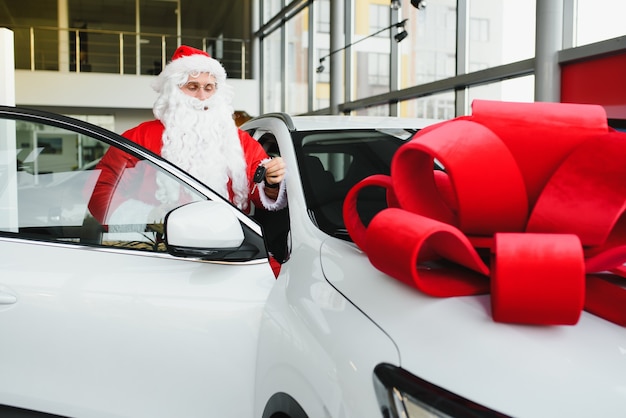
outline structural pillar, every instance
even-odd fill
[[[389,87],[391,92],[398,90],[400,81],[398,64],[399,58],[399,49],[398,42],[395,41],[395,35],[399,32],[397,27],[393,26],[399,22],[399,14],[398,7],[390,6],[390,23],[389,21],[390,29],[390,60],[389,64],[390,72],[390,83]],[[389,104],[389,116],[398,116],[399,105],[397,101]]]
[[[16,152],[15,120],[0,119],[0,137],[6,139],[0,142],[0,224],[16,232],[17,228],[17,195],[16,164],[17,150]],[[6,28],[0,28],[0,105],[15,106],[15,73],[14,50],[14,35],[12,31]]]
[[[70,64],[70,54],[69,29],[69,17],[68,0],[57,0],[57,15],[59,31],[58,34],[58,67],[59,72],[69,72]],[[77,54],[76,59],[76,64],[77,72],[80,71],[80,58]],[[76,45],[79,45],[78,33],[76,35]]]
[[[344,55],[348,52],[344,51],[344,53],[335,53],[330,55],[330,114],[339,114],[339,104],[344,102],[343,98],[344,62]],[[343,20],[344,0],[330,0],[330,20],[331,24],[330,37],[330,51],[338,51],[344,48],[344,35]]]
[[[535,60],[535,101],[548,102],[560,102],[560,69],[558,61],[558,51],[563,47],[563,0],[536,0],[536,27]]]
[[[0,105],[4,105],[15,106],[15,73],[14,50],[14,32],[6,28],[0,28]]]

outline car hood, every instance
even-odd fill
[[[398,349],[402,367],[414,375],[466,398],[505,414],[518,417],[564,416],[577,417],[622,415],[626,409],[626,329],[585,312],[575,326],[535,326],[495,323],[490,315],[490,295],[444,298],[431,297],[375,269],[364,253],[352,244],[329,237],[322,246],[322,267],[327,280],[361,310],[393,340]]]

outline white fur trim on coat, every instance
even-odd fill
[[[259,196],[264,208],[270,211],[277,211],[286,207],[287,205],[287,200],[286,183],[285,178],[281,182],[279,188],[279,193],[275,201],[268,197],[265,193],[265,183],[263,182],[259,183]]]
[[[155,91],[159,93],[162,91],[167,79],[180,74],[187,74],[196,72],[201,73],[205,72],[213,75],[216,79],[218,87],[226,82],[226,71],[220,62],[213,58],[198,54],[181,57],[167,64],[163,70],[153,82],[152,86]]]

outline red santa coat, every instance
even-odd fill
[[[139,188],[127,183],[125,184],[121,175],[126,168],[136,167],[138,159],[116,148],[111,147],[96,167],[101,172],[89,203],[89,208],[93,216],[103,224],[108,214],[113,212],[126,199],[132,196],[124,196],[123,189],[134,190],[132,199],[138,199],[146,203],[157,206],[160,202],[155,198],[156,186],[155,172],[151,169],[143,176],[134,176],[135,179],[141,178],[143,184]],[[246,131],[238,130],[239,136],[247,165],[247,174],[250,190],[250,201],[257,207],[263,207],[259,193],[259,187],[253,187],[254,172],[263,159],[269,158],[264,149]],[[123,133],[123,136],[159,155],[161,155],[164,126],[159,120],[152,120],[141,124]],[[233,200],[233,193],[230,180],[228,183],[229,200]]]

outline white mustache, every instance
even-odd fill
[[[212,102],[211,98],[205,100],[201,100],[193,97],[189,97],[187,98],[186,99],[187,103],[192,109],[199,110],[203,110],[205,111],[210,109]]]

